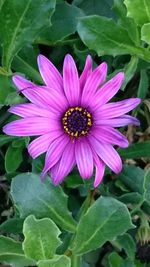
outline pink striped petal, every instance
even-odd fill
[[[15,105],[10,108],[9,109],[8,111],[19,116],[24,117],[32,117],[36,116],[49,117],[55,119],[53,118],[57,118],[56,114],[51,112],[51,111],[47,109],[42,109],[44,108],[35,105],[35,104],[28,103],[26,104],[19,104]]]
[[[123,82],[124,78],[124,74],[125,73],[121,72],[116,75],[110,80],[101,87],[100,89],[91,100],[89,103],[93,110],[99,109],[98,108],[106,103],[117,93],[121,86]]]
[[[60,129],[60,127],[59,122],[56,121],[49,118],[37,117],[31,117],[29,118],[25,118],[14,121],[9,123],[5,126],[3,128],[3,132],[9,135],[16,136],[32,136],[41,135],[50,132],[50,131]]]
[[[102,126],[97,126],[99,127],[95,127],[92,131],[92,135],[102,143],[111,144],[117,145],[124,148],[128,147],[129,143],[126,137],[118,131],[115,129],[109,126],[106,127]]]
[[[122,115],[130,111],[140,104],[141,100],[138,98],[130,98],[132,99],[128,99],[120,101],[113,103],[109,103],[102,106],[100,108],[95,115],[100,118],[100,117],[104,119],[117,117]]]
[[[140,125],[140,123],[138,119],[129,115],[124,115],[116,118],[106,119],[98,119],[94,121],[95,125],[109,126],[116,127],[120,127],[125,126],[129,124],[132,124],[138,126]]]
[[[64,60],[63,73],[64,90],[69,103],[71,106],[78,105],[79,101],[79,96],[80,92],[79,81],[78,72],[75,63],[73,59],[70,55],[67,55]]]
[[[38,59],[38,66],[42,77],[44,82],[50,88],[52,88],[59,92],[63,92],[63,82],[62,77],[59,72],[56,68],[52,63],[52,62],[45,57],[46,56],[40,55],[39,54],[37,61]]]
[[[86,61],[83,72],[81,73],[80,80],[80,85],[81,93],[83,89],[87,79],[92,72],[92,58],[89,54],[86,59]]]
[[[121,159],[119,155],[113,147],[109,144],[105,144],[98,141],[95,137],[91,136],[88,138],[91,145],[91,146],[98,155],[102,160],[113,172],[118,173],[121,171],[122,167],[122,163]]]
[[[105,81],[107,73],[107,64],[105,63],[103,63],[97,67],[91,74],[88,78],[83,89],[83,92],[81,100],[81,105],[84,105],[89,103],[89,101],[94,95],[99,86]]]
[[[14,76],[13,79],[14,82],[15,80],[15,84],[20,88],[22,93],[33,103],[41,107],[46,108],[52,108],[53,111],[57,110],[62,112],[68,108],[68,103],[64,95],[57,92],[56,90],[52,89],[49,91],[48,92],[47,87],[41,86],[39,86],[25,87],[25,83],[20,76]]]
[[[62,182],[63,179],[70,173],[73,168],[75,164],[75,157],[74,144],[75,143],[69,142],[65,148],[62,155],[61,159],[56,163],[56,165],[51,168],[50,175],[54,184],[57,185]]]
[[[104,175],[105,169],[105,165],[103,161],[95,154],[94,157],[94,162],[96,169],[94,184],[94,188],[98,187],[102,180]]]
[[[84,140],[82,139],[77,141],[75,145],[75,155],[78,169],[80,174],[83,179],[88,179],[92,176],[93,170],[93,156],[92,151],[89,144]]]
[[[61,131],[53,131],[47,134],[45,134],[37,138],[31,142],[28,146],[28,150],[29,154],[33,157],[31,158],[35,158],[44,153],[47,151],[50,145],[53,141],[53,140],[57,138],[62,134]]]
[[[49,148],[46,155],[45,161],[45,165],[41,175],[41,179],[43,180],[46,174],[59,160],[60,159],[65,148],[70,141],[69,137],[66,135],[63,134],[60,136],[50,144]]]

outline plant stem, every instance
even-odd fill
[[[71,267],[81,267],[81,256],[75,255],[73,254],[71,258]]]

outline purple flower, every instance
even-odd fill
[[[23,118],[9,123],[2,129],[6,134],[17,136],[39,136],[29,144],[28,149],[30,155],[34,158],[38,157],[42,153],[46,152],[45,165],[41,177],[44,178],[48,171],[54,184],[57,185],[68,175],[76,164],[80,174],[83,179],[89,179],[92,175],[94,166],[96,170],[95,175],[94,187],[98,186],[104,176],[105,164],[115,173],[119,173],[122,168],[122,162],[120,157],[112,145],[116,145],[123,148],[128,147],[128,142],[125,136],[113,128],[130,124],[139,125],[139,121],[135,118],[129,115],[123,115],[136,107],[140,102],[140,98],[132,98],[113,103],[107,103],[119,90],[124,79],[124,73],[120,72],[109,81],[105,82],[107,73],[107,64],[103,63],[92,71],[92,60],[90,56],[87,57],[84,69],[80,78],[73,58],[69,55],[65,56],[63,68],[63,77],[49,60],[40,54],[38,60],[39,69],[44,82],[46,86],[38,86],[18,75],[13,76],[13,81],[19,89],[32,103],[20,104],[14,106],[9,109],[9,112],[16,114]]]

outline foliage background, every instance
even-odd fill
[[[1,130],[0,139],[0,232],[0,262],[8,264],[14,267],[28,266],[51,267],[102,267],[150,267],[150,230],[149,226],[150,210],[150,102],[149,79],[150,75],[150,0],[75,0],[71,1],[57,0],[0,0],[0,56],[1,60],[0,75],[0,128],[9,121],[14,120],[16,116],[8,114],[7,109],[14,104],[27,101],[17,93],[11,79],[13,73],[19,73],[38,84],[42,84],[42,80],[39,74],[36,61],[37,55],[41,53],[48,57],[57,67],[61,71],[64,57],[66,53],[72,54],[81,73],[83,68],[86,56],[91,53],[95,66],[106,60],[109,68],[108,79],[113,75],[121,70],[125,72],[126,79],[119,93],[115,96],[114,100],[121,100],[126,98],[138,96],[143,100],[141,106],[131,113],[140,119],[142,125],[137,129],[131,125],[120,130],[129,138],[130,146],[126,149],[118,149],[124,163],[123,171],[118,175],[114,175],[107,168],[103,182],[94,192],[92,186],[93,178],[88,182],[83,182],[75,169],[65,180],[61,186],[54,187],[48,178],[45,183],[41,184],[39,177],[44,161],[44,155],[33,161],[27,153],[27,146],[30,139],[5,136]]]

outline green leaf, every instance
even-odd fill
[[[110,266],[111,267],[121,267],[122,259],[116,252],[112,252],[108,257],[109,262]]]
[[[141,29],[141,39],[147,43],[150,44],[150,23],[147,23],[143,25]]]
[[[23,73],[25,75],[30,79],[31,79],[35,82],[42,84],[43,84],[43,82],[37,67],[37,57],[39,53],[40,53],[38,48],[34,46],[34,47],[30,45],[27,45],[15,56],[12,62],[12,68],[17,72]]]
[[[0,147],[1,147],[6,144],[12,141],[17,139],[17,138],[12,136],[0,135]]]
[[[150,141],[144,141],[146,142],[141,142],[133,144],[131,144],[128,148],[124,149],[119,149],[118,151],[121,156],[125,159],[137,159],[143,157],[150,157]]]
[[[83,42],[88,48],[93,50],[96,51],[99,56],[104,55],[112,55],[112,56],[128,54],[135,55],[147,61],[150,61],[150,52],[144,48],[136,46],[135,45],[133,41],[131,39],[126,29],[113,21],[112,19],[109,19],[105,17],[97,16],[87,16],[89,17],[84,17],[79,19],[79,21],[77,29],[80,36]]]
[[[117,236],[125,233],[128,229],[133,228],[133,224],[132,224],[130,215],[127,208],[124,204],[113,198],[109,197],[100,197],[88,210],[85,215],[81,217],[81,219],[78,224],[76,236],[75,238],[73,250],[78,254],[82,254],[95,249],[103,245],[107,241],[111,241]]]
[[[145,173],[144,180],[144,197],[146,201],[150,204],[150,170],[149,170]]]
[[[5,168],[7,173],[10,173],[16,171],[17,169],[20,165],[23,160],[22,152],[24,147],[25,147],[25,143],[24,140],[18,140],[20,144],[20,146],[16,147],[13,146],[13,143],[9,146],[6,152],[5,157]],[[15,140],[14,142],[16,142]]]
[[[128,16],[134,19],[137,24],[137,25],[141,26],[145,23],[150,22],[150,0],[124,0],[124,2],[127,8],[127,16]]]
[[[34,1],[30,0],[22,0],[21,2],[18,0],[13,1],[9,0],[4,2],[0,11],[0,33],[3,44],[3,54],[2,61],[5,68],[9,70],[11,63],[13,58],[22,47],[29,43],[33,42],[40,32],[44,27],[49,25],[51,16],[53,14],[55,6],[55,0],[38,0]]]
[[[52,18],[52,26],[43,31],[36,42],[48,44],[53,44],[53,45],[64,40],[67,37],[74,33],[75,33],[77,25],[78,19],[79,17],[83,16],[83,14],[82,10],[73,5],[69,5],[68,3],[64,2],[59,4],[58,5],[57,3],[55,12]]]
[[[126,29],[129,35],[131,40],[136,44],[134,45],[138,45],[140,44],[140,40],[138,28],[136,24],[132,18],[127,17],[127,11],[126,7],[123,2],[123,0],[114,0],[114,4],[113,9],[119,17],[119,21],[120,25]]]
[[[7,237],[1,236],[0,237],[0,262],[1,262],[5,263],[10,264],[16,267],[33,266],[35,265],[35,262],[33,260],[26,257],[23,252],[21,243],[19,242],[14,241],[14,240]]]
[[[112,10],[113,0],[85,0],[87,1],[81,0],[74,0],[73,3],[75,5],[82,9],[86,15],[100,15],[108,17],[114,17],[114,14]]]
[[[73,232],[75,231],[76,223],[72,217],[67,207],[67,197],[64,193],[60,186],[55,186],[51,184],[50,179],[46,179],[45,182],[41,182],[40,177],[32,173],[25,173],[17,176],[13,179],[11,187],[11,194],[13,198],[15,205],[18,207],[21,217],[26,217],[31,214],[34,214],[38,218],[48,217],[50,218],[63,229]]]
[[[135,257],[136,247],[135,243],[132,237],[127,233],[123,234],[125,235],[118,236],[116,240],[114,241],[117,242],[122,249],[124,249],[129,259],[134,260]]]
[[[137,192],[141,194],[143,193],[143,189],[144,175],[144,170],[138,167],[130,165],[124,165],[122,172],[118,175],[118,179],[122,181],[125,185],[126,186],[132,191]]]
[[[0,74],[0,105],[8,105],[12,104],[13,101],[14,104],[20,102],[20,96],[16,94],[15,89],[14,89],[12,84],[11,77],[9,76],[5,76]],[[9,95],[13,94],[15,91],[15,97],[13,99],[9,99]]]
[[[148,76],[145,69],[143,69],[142,71],[141,69],[140,76],[140,82],[138,88],[137,96],[142,99],[145,99],[148,92],[149,86],[149,81]]]
[[[119,197],[118,196],[118,200],[126,204],[134,204],[132,205],[138,204],[142,201],[142,197],[141,194],[140,194],[136,192],[132,192],[124,194]]]
[[[135,73],[137,68],[138,60],[137,56],[132,56],[130,62],[127,64],[125,66],[124,70],[123,70],[125,74],[125,81],[124,81],[121,89],[124,90],[129,81],[132,79]]]
[[[33,259],[37,261],[40,260],[44,260],[49,259],[53,257],[56,251],[56,248],[62,243],[58,237],[61,233],[59,229],[51,219],[47,218],[39,219],[38,221],[32,214],[25,219],[23,227],[23,233],[25,237],[25,239],[23,243],[23,249],[25,253],[26,256]]]
[[[24,219],[18,218],[11,218],[3,222],[0,226],[0,230],[1,232],[15,234],[22,233],[23,223]]]
[[[68,256],[62,255],[55,255],[53,259],[49,260],[39,261],[38,263],[38,267],[71,267],[71,263],[70,258],[66,257]]]

